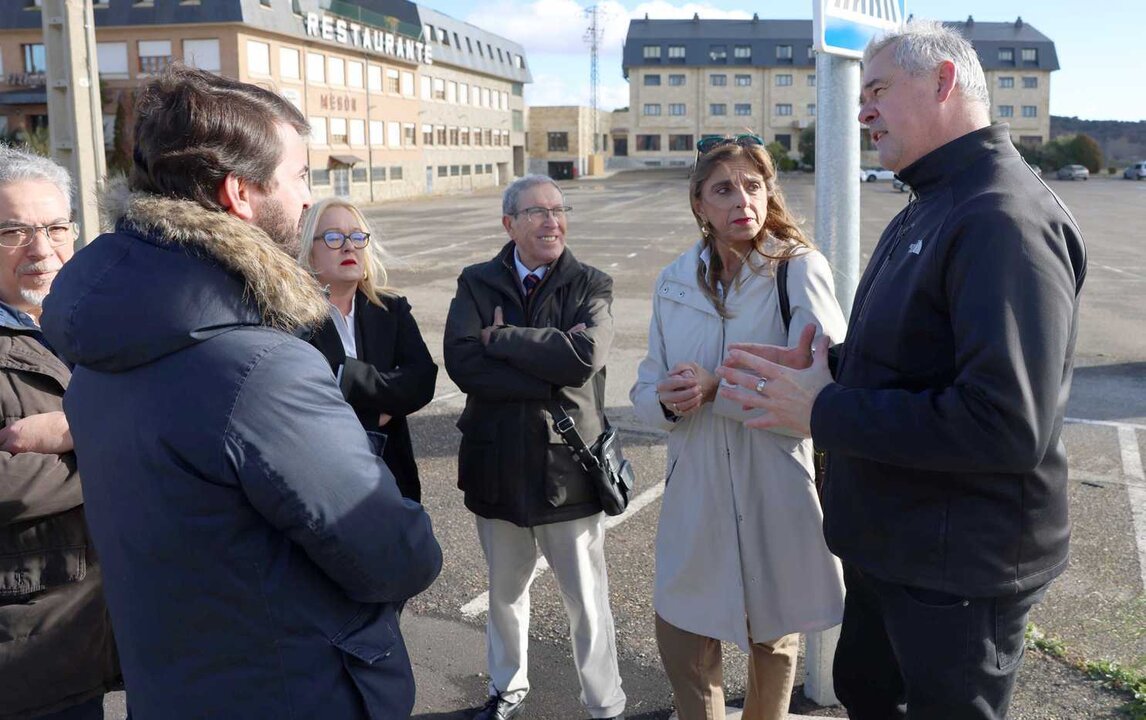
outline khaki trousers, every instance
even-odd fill
[[[660,655],[674,693],[674,703],[680,720],[725,720],[721,644],[719,640],[695,634],[673,626],[656,615],[656,636]],[[799,634],[790,634],[768,642],[752,643],[749,656],[748,685],[742,720],[784,720],[787,716],[794,681],[798,650]]]

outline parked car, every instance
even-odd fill
[[[1028,163],[1028,165],[1036,176],[1042,176],[1042,170],[1039,166],[1032,163]]]
[[[878,180],[886,181],[890,181],[894,179],[895,175],[893,171],[885,169],[881,167],[875,168],[865,168],[860,170],[860,180],[864,182],[874,182]]]
[[[901,192],[911,192],[911,187],[903,181],[896,176],[892,181],[892,188]]]
[[[1126,168],[1123,173],[1123,178],[1126,179],[1141,180],[1146,178],[1146,161],[1139,161]]]
[[[1062,167],[1056,172],[1056,177],[1061,180],[1087,180],[1089,177],[1089,170],[1084,166],[1076,164],[1071,164]]]

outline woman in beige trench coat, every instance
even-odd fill
[[[835,340],[842,340],[846,324],[835,298],[829,263],[802,234],[786,208],[770,158],[758,136],[744,135],[733,138],[707,138],[698,144],[698,159],[690,181],[691,206],[704,238],[663,270],[655,285],[648,351],[629,397],[643,422],[669,431],[666,483],[656,546],[655,606],[658,646],[673,689],[680,720],[724,717],[720,641],[734,642],[750,654],[749,678],[743,718],[747,720],[772,720],[786,717],[794,676],[799,635],[836,625],[842,616],[842,584],[838,561],[827,550],[821,531],[822,516],[813,483],[811,441],[744,427],[745,410],[716,393],[719,381],[714,374],[732,342],[795,344],[803,326],[811,322]],[[786,333],[776,291],[775,268],[787,262],[792,331]]]

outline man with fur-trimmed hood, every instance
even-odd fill
[[[316,282],[295,263],[300,215],[309,203],[305,120],[292,105],[268,90],[179,66],[147,85],[138,103],[133,167],[126,186],[106,199],[115,228],[78,253],[56,280],[41,321],[51,345],[76,366],[65,404],[84,482],[88,521],[104,570],[105,586],[133,714],[136,718],[229,717],[407,718],[413,705],[413,677],[396,618],[398,604],[428,587],[440,570],[441,554],[422,506],[403,499],[389,470],[373,455],[365,432],[341,396],[323,356],[291,332],[324,319],[327,305]]]

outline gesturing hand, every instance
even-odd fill
[[[721,396],[740,403],[746,408],[758,408],[766,411],[761,416],[745,421],[746,426],[756,428],[784,427],[806,437],[811,435],[810,424],[812,407],[819,392],[833,381],[826,359],[830,340],[827,336],[820,336],[809,353],[811,364],[803,369],[797,369],[768,360],[758,354],[741,349],[732,349],[717,372],[719,376],[736,387],[725,387],[720,389]]]
[[[494,310],[493,320],[491,325],[481,330],[481,341],[484,347],[490,343],[492,333],[494,330],[504,326],[504,320],[502,310],[500,306],[496,306]]]
[[[803,329],[797,343],[794,347],[787,347],[750,343],[732,343],[728,346],[730,351],[735,350],[746,352],[773,363],[796,369],[803,369],[809,367],[812,363],[812,344],[817,329],[815,324],[807,324]]]

